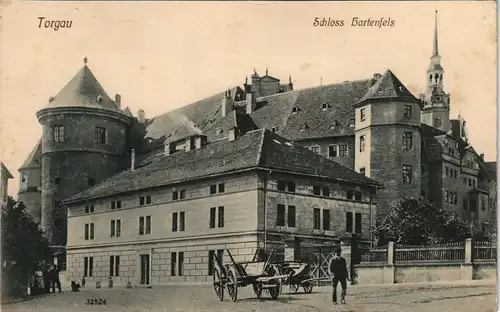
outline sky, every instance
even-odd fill
[[[122,94],[122,107],[129,106],[134,116],[139,109],[145,109],[147,119],[244,83],[255,68],[261,75],[268,66],[269,74],[286,82],[290,74],[296,89],[351,80],[367,79],[390,68],[415,96],[425,91],[427,69],[432,51],[435,10],[438,10],[439,52],[442,57],[445,90],[451,94],[451,117],[455,119],[459,113],[467,122],[470,141],[478,153],[484,153],[487,161],[496,161],[496,78],[496,7],[494,2],[423,2],[226,2],[13,2],[2,7],[0,36],[0,158],[15,177],[9,181],[9,195],[16,196],[19,185],[18,169],[41,136],[41,128],[35,113],[45,106],[50,96],[55,96],[83,65],[83,58],[88,57],[88,65],[109,95]],[[360,19],[394,20],[394,27],[350,27],[353,17]],[[39,28],[39,16],[49,20],[73,21],[71,28]],[[315,17],[344,21],[344,27],[313,27]]]

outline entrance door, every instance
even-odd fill
[[[149,254],[143,254],[145,255],[140,255],[140,284],[143,285],[149,285],[150,267],[150,258]]]

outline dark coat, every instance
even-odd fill
[[[344,280],[348,278],[348,273],[347,266],[345,258],[341,257],[334,257],[330,262],[330,271],[337,280]]]

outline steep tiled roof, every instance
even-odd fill
[[[368,91],[356,104],[360,104],[367,101],[374,100],[401,100],[405,101],[410,102],[420,103],[420,100],[413,96],[411,93],[391,71],[387,70],[378,80]]]
[[[200,134],[211,127],[222,118],[221,109],[222,102],[225,92],[221,92],[212,96],[153,118],[146,127],[145,138],[149,138],[154,140],[159,139],[163,139],[158,141],[162,144],[164,140],[173,141],[181,139],[194,134]],[[230,90],[233,99],[238,92],[242,92],[238,86]],[[148,148],[155,148],[159,145],[152,145]]]
[[[177,152],[168,156],[159,155],[140,165],[134,171],[126,170],[91,188],[85,190],[69,198],[65,202],[73,202],[87,199],[110,196],[111,195],[188,181],[200,178],[247,169],[260,168],[279,170],[301,174],[306,174],[350,183],[376,185],[381,186],[377,182],[339,164],[292,143],[285,139],[265,129],[259,129],[245,134],[233,141],[221,141],[208,144],[202,148],[184,152]]]
[[[103,109],[121,113],[123,113],[115,104],[107,94],[87,65],[86,63],[77,73],[55,97],[50,99],[48,105],[43,109],[62,107],[83,107]]]
[[[36,168],[41,168],[41,152],[42,150],[41,137],[29,155],[23,163],[19,169]]]

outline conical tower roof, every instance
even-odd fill
[[[411,93],[392,72],[391,70],[387,70],[368,91],[356,104],[360,104],[367,101],[388,100],[402,101],[420,103],[420,101],[414,96]]]
[[[43,109],[70,107],[80,107],[95,108],[109,110],[116,112],[123,113],[115,104],[113,100],[109,97],[92,72],[87,65],[87,58],[85,58],[84,65],[77,73],[56,96],[50,99],[48,105]]]

